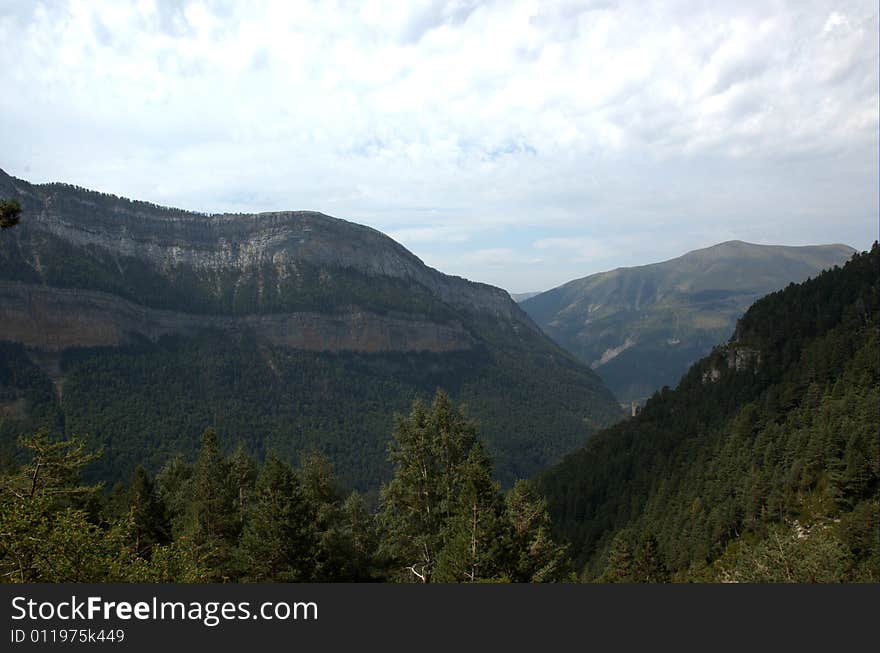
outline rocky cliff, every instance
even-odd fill
[[[26,218],[19,227],[4,236],[1,265],[3,278],[33,285],[108,291],[145,307],[177,309],[177,313],[288,314],[303,310],[334,313],[333,323],[355,319],[377,334],[398,330],[409,318],[420,335],[370,343],[351,330],[352,338],[328,338],[322,347],[367,350],[390,348],[448,349],[445,333],[461,329],[455,311],[479,314],[535,330],[534,324],[501,289],[442,274],[426,266],[409,251],[376,230],[314,212],[206,215],[166,208],[59,184],[33,185],[0,172],[0,196],[20,199]],[[451,324],[437,332],[440,339],[433,344],[424,328],[424,315]],[[140,331],[126,319],[130,310],[122,309],[114,332]],[[393,318],[380,320],[370,306],[397,313]],[[117,315],[111,305],[102,322],[109,326]],[[358,287],[371,285],[380,297],[377,301]],[[453,347],[462,347],[467,339],[457,338]],[[179,318],[187,324],[199,321],[194,318]]]
[[[16,197],[23,206],[21,224],[0,234],[0,449],[10,446],[17,434],[42,424],[69,433],[86,434],[106,452],[96,476],[113,481],[139,463],[149,467],[177,453],[192,454],[202,430],[213,425],[228,442],[241,442],[259,456],[270,449],[294,459],[303,449],[319,449],[331,458],[342,481],[358,489],[373,490],[388,475],[387,448],[395,412],[407,412],[414,398],[428,398],[440,387],[468,405],[495,457],[501,482],[527,476],[582,443],[592,432],[622,417],[613,397],[592,372],[545,336],[504,290],[440,273],[376,230],[313,212],[282,212],[251,215],[207,215],[166,208],[60,184],[35,185],[0,173],[0,197]]]

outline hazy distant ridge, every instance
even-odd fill
[[[856,250],[843,244],[796,247],[760,245],[736,241],[728,241],[663,262],[631,268],[621,268],[577,279],[524,301],[521,305],[546,333],[597,371],[622,401],[645,398],[663,385],[674,386],[689,366],[731,335],[737,318],[760,296],[815,275],[822,270],[844,263]]]

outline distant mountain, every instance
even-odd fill
[[[521,306],[547,334],[599,373],[621,402],[642,401],[664,385],[674,386],[692,364],[730,336],[737,320],[751,303],[764,294],[804,280],[824,270],[843,263],[856,251],[844,244],[800,247],[768,246],[731,241],[695,251],[665,262],[630,268],[621,268],[575,280],[524,301]]]
[[[138,202],[63,184],[33,185],[0,172],[0,197],[18,199],[22,206],[21,224],[0,235],[0,341],[8,342],[0,350],[0,443],[10,444],[20,431],[45,423],[66,433],[86,434],[106,449],[98,476],[118,479],[140,463],[152,468],[175,452],[191,455],[204,428],[214,425],[227,442],[239,442],[259,455],[271,449],[293,459],[304,449],[319,448],[331,458],[342,481],[360,489],[375,489],[389,472],[386,447],[396,412],[407,412],[414,397],[429,397],[441,386],[480,419],[503,482],[527,476],[582,443],[589,434],[621,417],[618,405],[596,375],[546,337],[502,289],[441,274],[377,230],[313,212],[205,215]]]
[[[619,581],[880,581],[880,455],[877,432],[880,415],[880,383],[878,313],[880,297],[880,250],[875,242],[873,250],[855,256],[843,266],[760,299],[742,317],[731,340],[694,365],[675,390],[666,390],[652,397],[638,415],[592,437],[584,447],[538,477],[538,484],[547,497],[555,526],[573,543],[572,553],[584,563],[585,577]]]
[[[526,300],[540,294],[540,290],[535,292],[517,293],[511,294],[512,299],[517,303],[521,303]]]

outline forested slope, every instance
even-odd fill
[[[855,255],[846,265],[762,298],[743,315],[730,342],[693,366],[676,390],[665,389],[653,396],[640,414],[597,435],[587,445],[538,477],[537,483],[547,497],[556,528],[572,541],[586,578],[613,580],[843,580],[878,580],[878,410],[880,406],[878,359],[878,248],[876,242],[871,251]]]

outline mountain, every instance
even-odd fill
[[[855,250],[845,245],[794,247],[756,245],[738,241],[731,241],[691,252],[666,262],[630,268],[621,268],[578,279],[524,301],[521,306],[551,337],[595,370],[623,403],[642,401],[664,385],[674,386],[692,364],[730,336],[737,319],[760,296],[815,275],[823,270],[843,263]]]
[[[374,229],[313,212],[208,215],[157,206],[61,184],[33,185],[0,172],[0,196],[21,201],[22,222],[0,236],[0,354],[0,440],[8,445],[20,431],[43,424],[70,434],[85,434],[106,450],[98,476],[112,480],[125,475],[138,463],[154,468],[175,452],[191,455],[204,428],[213,425],[226,441],[237,442],[260,455],[271,449],[292,459],[305,449],[319,449],[329,456],[345,484],[373,490],[389,473],[386,448],[395,412],[408,412],[412,399],[431,396],[441,386],[483,423],[483,434],[497,460],[499,479],[506,483],[533,473],[583,442],[590,433],[620,418],[619,407],[596,375],[548,339],[502,289],[443,274],[426,266],[405,248]]]
[[[517,303],[521,303],[526,300],[536,296],[540,294],[540,292],[528,292],[524,293],[517,293],[511,294],[512,299]]]
[[[676,389],[656,393],[638,415],[594,436],[584,447],[538,477],[537,483],[548,498],[553,522],[571,541],[588,577],[610,580],[682,580],[803,581],[880,580],[880,532],[877,527],[880,474],[877,427],[880,422],[880,361],[878,318],[880,291],[880,250],[875,242],[872,251],[855,255],[846,265],[760,299],[741,317],[731,340],[691,367]]]

